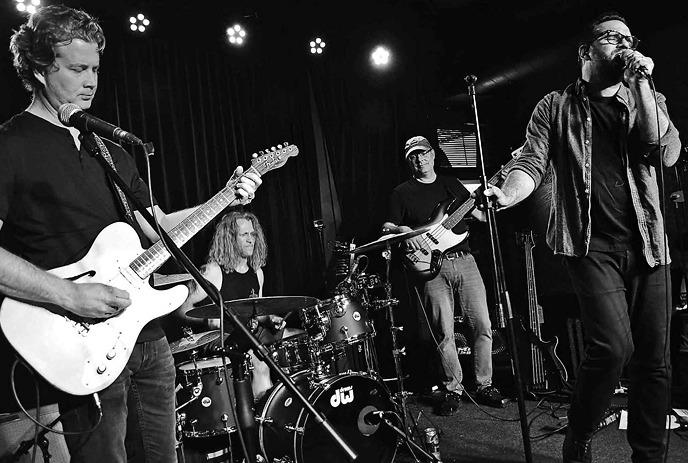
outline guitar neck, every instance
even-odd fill
[[[529,325],[534,334],[535,334],[540,338],[541,332],[540,333],[541,319],[538,307],[537,294],[535,279],[534,264],[532,251],[533,247],[531,244],[525,243],[524,247],[526,266],[527,290],[528,295],[529,317]]]
[[[450,231],[455,226],[474,208],[476,203],[475,199],[471,197],[460,206],[442,222],[442,226]],[[489,184],[494,185],[501,183],[502,176],[504,172],[508,172],[516,161],[517,157],[514,157],[505,165],[492,177],[488,181]]]
[[[534,241],[532,233],[523,233],[522,238],[526,268],[527,289],[529,313],[529,327],[531,332],[537,339],[541,339],[541,320],[537,298],[537,293],[535,280],[534,263],[532,251],[534,247]],[[530,342],[531,372],[530,378],[533,389],[543,388],[547,388],[547,381],[543,355],[539,347],[534,344],[534,342]]]
[[[168,233],[173,243],[179,247],[184,244],[218,215],[235,200],[236,196],[233,191],[239,179],[228,182],[227,186],[198,208]],[[272,148],[259,156],[254,154],[251,167],[246,170],[244,175],[250,172],[262,176],[269,171],[284,165],[289,157],[296,156],[299,151],[297,146],[286,143]],[[158,241],[128,265],[141,279],[147,278],[169,258],[170,254],[162,241]]]
[[[232,186],[228,185],[199,207],[167,234],[176,246],[181,247],[210,222],[236,199]],[[161,239],[152,246],[134,260],[129,266],[140,278],[145,279],[161,266],[171,256]],[[252,166],[246,172],[253,172],[260,175],[259,171]]]

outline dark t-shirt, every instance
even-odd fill
[[[631,200],[624,158],[625,148],[623,144],[626,138],[623,120],[624,107],[617,102],[615,97],[590,98],[590,105],[592,116],[592,132],[591,207],[591,237],[590,250],[609,251],[630,249],[639,239],[639,232]]]
[[[460,205],[470,198],[470,193],[456,178],[438,174],[436,179],[433,183],[427,184],[412,178],[394,188],[390,197],[388,221],[397,225],[403,225],[415,228],[428,222],[431,218],[435,209],[439,203],[449,198],[456,198],[454,206]],[[467,229],[466,221],[462,220],[451,230],[456,234],[464,233]],[[450,251],[462,250],[469,251],[469,244],[467,239],[455,247]]]
[[[82,148],[78,151],[70,132],[28,112],[24,112],[15,116],[0,127],[0,218],[4,223],[0,232],[0,245],[40,267],[50,269],[73,263],[84,257],[99,232],[109,224],[125,220],[120,205],[101,165]],[[139,175],[133,160],[120,146],[105,140],[117,170],[144,205],[149,205],[147,187]],[[141,331],[138,341],[158,339],[164,335],[157,321],[152,321]],[[1,335],[2,343],[0,347],[2,370],[14,359],[5,337]],[[143,248],[150,244],[138,229]],[[0,373],[3,383],[7,380],[7,376]]]

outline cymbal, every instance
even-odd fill
[[[387,234],[382,236],[376,240],[362,245],[348,252],[355,254],[359,254],[379,249],[397,243],[426,232],[430,228],[426,227],[424,227],[407,232],[395,234]]]
[[[202,333],[192,334],[185,336],[178,340],[170,343],[170,347],[173,354],[182,352],[200,347],[213,341],[220,338],[220,330],[214,330]]]
[[[225,302],[225,306],[234,310],[240,318],[244,318],[248,319],[252,316],[271,315],[286,316],[292,311],[314,306],[320,302],[317,298],[306,296],[275,296],[271,297],[265,297],[241,299],[233,300]],[[194,318],[218,318],[218,307],[213,303],[190,309],[185,315]]]

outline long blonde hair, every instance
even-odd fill
[[[248,259],[248,265],[256,272],[265,265],[267,256],[267,246],[262,228],[256,216],[252,213],[244,211],[233,211],[224,215],[216,227],[209,251],[208,258],[208,263],[214,262],[220,266],[225,273],[233,273],[241,258],[237,245],[237,235],[238,229],[237,222],[240,218],[251,222],[256,233],[256,237],[254,247],[254,252]]]

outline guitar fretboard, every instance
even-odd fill
[[[210,222],[236,199],[233,189],[236,184],[230,184],[221,190],[205,203],[200,206],[184,220],[168,233],[173,243],[179,247],[183,245]],[[160,239],[128,265],[141,279],[145,279],[161,266],[170,256],[169,252]],[[284,164],[288,157],[298,155],[298,148],[294,145],[288,145],[284,147],[280,145],[279,149],[267,153],[252,161],[252,166],[245,173],[252,172],[262,176],[267,172]]]
[[[460,206],[442,222],[442,226],[446,229],[451,230],[464,218],[467,213],[475,207],[475,199],[471,197]],[[516,161],[518,157],[514,157],[505,165],[492,177],[489,179],[488,183],[494,186],[498,186],[501,182],[501,179],[504,172],[508,172]]]
[[[199,207],[183,221],[168,233],[173,243],[179,247],[183,245],[210,222],[215,217],[235,200],[236,196],[230,187],[225,187],[215,195],[208,201]],[[130,268],[142,279],[146,278],[161,266],[171,255],[161,240],[160,240],[139,256],[130,264]]]

